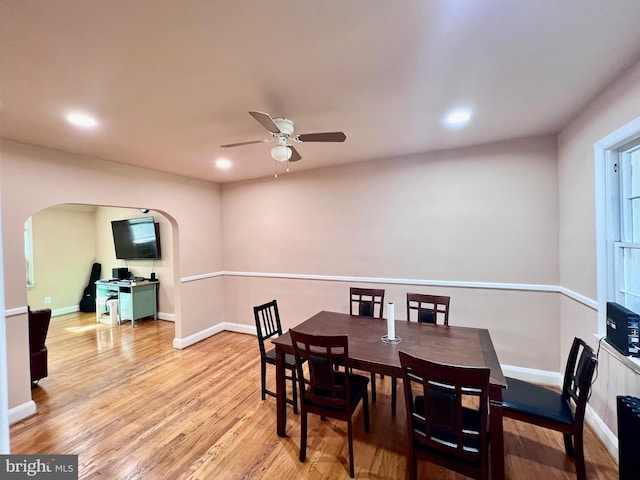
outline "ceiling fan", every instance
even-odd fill
[[[335,132],[313,133],[294,135],[294,126],[293,121],[285,118],[272,118],[269,114],[256,111],[250,111],[249,114],[271,133],[272,138],[221,145],[221,147],[226,148],[259,143],[266,143],[276,140],[276,145],[271,150],[271,154],[273,159],[280,162],[295,162],[302,158],[294,147],[289,142],[293,141],[298,142],[344,142],[347,136],[342,132]]]

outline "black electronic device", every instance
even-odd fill
[[[112,271],[112,278],[120,280],[129,279],[131,275],[129,269],[125,267],[126,268],[113,268]]]
[[[638,432],[640,429],[640,398],[629,396],[617,396],[618,434],[619,480],[630,480],[637,479],[640,471],[640,457],[637,453],[638,441]]]
[[[116,258],[127,260],[159,259],[161,254],[159,232],[159,225],[155,223],[153,217],[143,217],[124,220],[111,221]]]
[[[625,356],[631,356],[640,357],[640,339],[639,335],[640,323],[640,315],[615,302],[607,302],[607,317],[606,321],[607,327],[607,341],[611,344]]]

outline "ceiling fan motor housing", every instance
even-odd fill
[[[288,119],[282,118],[274,118],[273,121],[277,126],[283,135],[288,138],[293,134],[294,130],[294,126],[292,121]],[[278,134],[274,134],[274,136],[278,136]]]

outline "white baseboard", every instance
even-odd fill
[[[592,408],[588,404],[587,406],[585,416],[586,422],[591,426],[598,437],[603,443],[616,462],[618,462],[618,439]]]
[[[251,326],[242,324],[238,324],[229,322],[224,322],[220,325],[222,325],[224,330],[233,332],[253,335],[257,335],[257,331],[255,326]]]
[[[173,347],[177,349],[183,349],[200,341],[224,331],[230,331],[240,333],[256,335],[256,328],[252,326],[227,322],[222,322],[214,326],[206,329],[182,339],[174,338],[173,343]]]
[[[507,365],[501,365],[504,375],[521,380],[544,385],[548,385],[558,387],[562,387],[563,376],[558,372],[547,371]]]
[[[24,419],[36,414],[36,405],[34,401],[31,400],[14,408],[9,409],[9,424],[12,425]]]
[[[173,347],[177,349],[183,349],[200,341],[219,333],[224,330],[221,323],[213,326],[189,336],[181,339],[179,338],[174,338],[173,343]]]
[[[164,320],[168,321],[175,322],[175,315],[171,313],[159,312],[158,312],[157,316],[159,320]]]
[[[78,305],[74,305],[76,306],[65,307],[57,309],[52,310],[52,317],[54,317],[71,313],[78,312],[80,311]]]

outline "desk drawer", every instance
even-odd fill
[[[131,293],[126,293],[121,289],[119,296],[120,307],[121,322],[125,320],[133,320],[133,311],[134,307],[133,302],[133,298]]]

